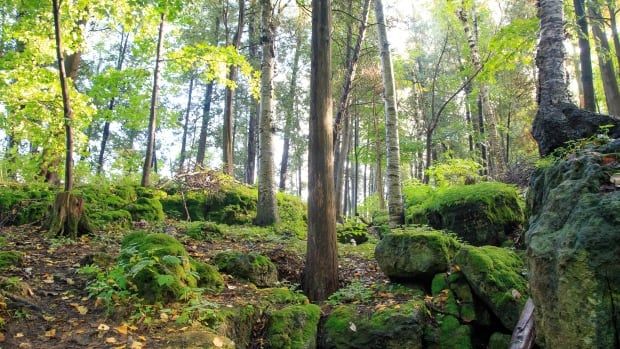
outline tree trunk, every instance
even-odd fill
[[[592,70],[591,53],[590,46],[588,25],[585,12],[584,0],[573,0],[577,22],[580,31],[578,40],[580,52],[580,75],[579,79],[583,88],[583,108],[593,112],[596,110],[596,104]]]
[[[332,293],[338,289],[338,268],[336,234],[336,217],[334,195],[333,156],[332,104],[331,67],[331,31],[332,25],[330,1],[326,0],[312,0],[312,7],[311,74],[310,92],[309,148],[308,163],[309,172],[308,227],[307,251],[303,287],[306,294],[312,302],[325,301]]]
[[[56,51],[62,97],[65,132],[66,139],[65,168],[65,175],[64,192],[57,193],[55,203],[50,214],[49,231],[51,235],[64,235],[74,238],[80,233],[87,233],[91,232],[84,210],[83,201],[81,198],[70,193],[73,188],[73,140],[72,129],[73,113],[68,88],[67,78],[63,56],[63,51],[59,0],[52,0],[56,47]]]
[[[190,83],[188,91],[188,99],[187,104],[184,121],[182,141],[180,156],[178,172],[182,173],[184,169],[184,164],[186,157],[186,147],[188,130],[189,118],[191,110],[191,106],[192,96],[194,85],[194,78],[193,73],[190,79]]]
[[[335,190],[336,216],[338,221],[342,221],[343,209],[343,190],[347,190],[344,187],[344,177],[347,159],[347,155],[349,151],[350,145],[351,123],[350,118],[348,115],[343,119],[344,127],[341,137],[340,148],[338,152],[338,161],[336,161],[336,166],[334,170],[336,175]]]
[[[359,190],[359,133],[359,116],[356,112],[355,118],[354,129],[354,147],[355,169],[352,200],[353,217],[358,215],[357,211],[357,207]]]
[[[618,73],[620,76],[620,39],[618,31],[616,16],[616,5],[615,0],[607,0],[607,6],[610,16],[610,25],[612,32],[612,38],[614,45],[614,49],[616,57],[616,61],[618,65]]]
[[[155,134],[157,126],[156,114],[159,88],[158,82],[162,51],[163,47],[163,35],[165,16],[162,12],[160,18],[160,22],[158,32],[158,39],[154,72],[153,77],[153,83],[151,99],[149,122],[147,137],[147,146],[145,159],[143,169],[141,185],[144,187],[150,186],[150,175],[154,156],[155,140]]]
[[[273,135],[275,129],[273,123],[273,80],[275,60],[275,49],[274,45],[275,33],[275,25],[272,18],[273,9],[271,0],[261,0],[262,8],[262,40],[263,44],[262,49],[261,84],[261,101],[260,116],[259,139],[259,166],[258,189],[257,215],[255,220],[255,224],[263,226],[270,225],[276,223],[278,219],[278,215],[275,184],[274,177],[274,153],[272,141]]]
[[[590,2],[588,8],[588,13],[591,20],[592,30],[595,40],[598,60],[604,89],[607,108],[609,114],[616,116],[620,116],[620,94],[612,61],[609,55],[611,51],[607,37],[604,28],[603,20],[599,5],[594,2]]]
[[[247,153],[245,168],[245,182],[248,184],[253,185],[255,181],[256,151],[258,142],[257,135],[259,112],[259,101],[253,98],[251,99],[250,112],[248,126]],[[248,23],[249,51],[249,58],[252,65],[256,68],[259,60],[257,47],[260,45],[260,34],[257,23],[259,16],[255,15],[249,18]],[[250,5],[256,14],[260,8],[260,4],[257,3],[256,0],[252,0]]]
[[[233,101],[235,90],[228,85],[225,90],[224,118],[223,129],[223,158],[224,172],[232,177],[234,173],[233,148],[234,150],[233,139],[234,136],[233,131]],[[245,0],[239,0],[239,9],[237,27],[233,40],[233,46],[237,51],[239,48],[244,24]],[[228,80],[235,82],[237,79],[237,68],[234,64],[229,69]]]
[[[398,115],[396,99],[396,93],[393,68],[387,35],[386,25],[383,10],[382,0],[375,0],[375,12],[378,24],[379,42],[381,56],[384,93],[386,127],[387,163],[387,186],[388,208],[390,225],[395,226],[402,224],[404,220],[403,202],[401,189],[400,166],[400,156],[398,126]]]
[[[489,174],[492,178],[496,178],[505,172],[505,161],[503,158],[503,153],[501,147],[497,121],[496,116],[490,105],[488,88],[485,83],[480,83],[479,90],[480,102],[480,111],[486,120],[486,125],[488,141],[488,168]],[[475,69],[478,71],[482,70],[482,63],[478,47],[478,41],[476,33],[472,28],[469,20],[468,9],[464,0],[463,0],[461,8],[459,12],[459,18],[462,23],[464,31],[468,39],[468,43],[470,48],[470,58]],[[474,19],[474,29],[476,26],[476,20]]]
[[[291,134],[294,118],[298,116],[294,114],[296,102],[297,80],[298,77],[299,63],[301,55],[301,48],[303,37],[302,38],[303,29],[298,27],[298,31],[296,41],[294,58],[288,96],[288,100],[291,104],[286,107],[286,120],[284,132],[284,145],[280,168],[280,173],[279,190],[284,191],[286,187],[286,182],[289,159],[289,151],[291,140]]]

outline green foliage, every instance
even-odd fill
[[[0,251],[0,270],[8,268],[12,266],[16,266],[20,265],[23,259],[23,255],[21,252],[15,251]]]
[[[277,283],[278,274],[276,267],[269,258],[257,253],[252,252],[248,253],[244,253],[235,251],[230,251],[226,252],[222,252],[216,255],[213,260],[220,270],[227,273],[247,280],[260,287],[270,287]]]
[[[211,222],[198,221],[196,222],[186,222],[180,224],[181,228],[181,232],[193,239],[201,241],[212,241],[214,237],[222,237],[224,233],[221,226],[215,223]]]
[[[480,173],[482,166],[478,163],[472,160],[464,159],[452,158],[439,163],[437,163],[427,169],[425,172],[429,178],[431,183],[434,183],[437,187],[442,187],[450,185],[455,185],[472,184],[480,181],[482,177],[481,177]]]
[[[354,240],[356,244],[361,244],[368,241],[368,235],[367,226],[363,222],[352,219],[348,219],[343,223],[337,225],[337,236],[338,242],[346,244],[352,243],[350,242]]]
[[[163,221],[165,217],[162,205],[159,199],[155,198],[139,197],[135,203],[128,205],[126,209],[130,212],[132,217],[134,221],[138,221],[142,220],[149,221]]]
[[[358,303],[365,304],[369,303],[373,299],[374,291],[362,283],[358,281],[354,281],[345,287],[341,288],[332,294],[329,298],[327,303],[331,305],[336,305],[349,303],[353,303],[358,304]]]
[[[269,305],[288,305],[295,304],[299,305],[308,304],[308,299],[302,292],[298,291],[293,291],[287,288],[266,288],[258,290],[259,296],[266,301]]]
[[[8,223],[16,225],[39,222],[44,219],[53,200],[54,196],[52,189],[46,186],[33,184],[31,185],[11,184],[9,185],[0,185],[0,222]]]

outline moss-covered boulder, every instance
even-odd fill
[[[223,227],[214,222],[202,221],[197,221],[193,222],[185,222],[180,224],[179,230],[184,234],[193,239],[201,241],[211,241],[216,238],[223,236],[224,232]]]
[[[511,341],[511,335],[497,332],[491,335],[487,348],[490,349],[505,349],[510,347]]]
[[[528,195],[529,229],[526,234],[527,256],[530,272],[530,288],[535,307],[535,316],[537,340],[547,348],[613,348],[619,345],[618,338],[620,331],[620,274],[620,192],[610,181],[612,175],[620,173],[620,140],[615,140],[606,145],[583,150],[566,158],[554,161],[536,171],[532,178]]]
[[[223,281],[214,268],[201,263],[193,262],[184,247],[179,241],[168,235],[156,233],[135,232],[127,235],[122,242],[120,255],[117,262],[124,272],[129,282],[134,285],[137,291],[141,296],[150,301],[168,300],[178,298],[189,289],[200,286],[213,291],[221,290],[223,286]]]
[[[388,277],[398,279],[414,279],[418,278],[429,279],[438,273],[447,271],[450,264],[460,245],[453,237],[443,232],[424,227],[417,227],[397,230],[393,230],[392,233],[386,235],[377,245],[375,251],[375,257],[381,269]]]
[[[152,222],[163,221],[165,217],[163,210],[162,204],[158,198],[154,198],[140,197],[133,203],[127,206],[126,210],[131,213],[132,218],[134,221],[138,221],[143,220]]]
[[[476,309],[472,292],[469,285],[461,271],[449,274],[445,273],[438,274],[433,278],[431,286],[434,308],[444,314],[452,315],[460,319],[460,321],[467,324],[477,320]]]
[[[305,305],[296,305],[288,306],[270,313],[265,332],[265,347],[275,349],[290,349],[294,348],[303,349],[312,349],[316,348],[316,344],[318,325],[321,313],[320,308],[316,305],[310,303]]]
[[[23,224],[40,222],[44,220],[53,201],[55,194],[53,190],[47,186],[35,185],[30,185],[13,184],[9,185],[0,185],[0,221],[6,224],[19,225]]]
[[[493,246],[476,247],[472,246],[463,246],[455,258],[455,262],[460,268],[474,292],[499,319],[506,329],[512,330],[516,324],[527,298],[527,281],[524,276],[524,263],[518,255],[510,250]]]
[[[230,308],[221,308],[217,315],[218,319],[214,326],[216,332],[233,340],[237,349],[247,349],[251,348],[252,341],[254,337],[254,325],[261,320],[264,313],[264,308],[251,304],[242,305],[238,304]]]
[[[324,339],[321,348],[334,349],[395,349],[406,348],[415,349],[424,347],[424,328],[427,321],[426,308],[422,302],[412,301],[408,303],[383,308],[375,311],[359,309],[354,305],[342,305],[335,308],[327,318],[323,326]]]
[[[224,336],[219,335],[211,330],[204,328],[200,328],[166,335],[162,345],[163,349],[176,349],[180,348],[189,349],[237,349],[234,341]]]
[[[231,275],[248,280],[259,287],[273,287],[278,281],[278,275],[276,266],[269,258],[257,253],[246,253],[235,251],[220,252],[215,256],[214,261],[220,270]]]
[[[363,222],[359,222],[355,220],[348,220],[343,223],[337,225],[337,236],[338,242],[343,243],[352,243],[352,241],[357,244],[361,244],[368,241],[368,235],[367,226]]]
[[[309,302],[308,298],[304,294],[300,292],[294,292],[287,288],[279,287],[281,288],[266,288],[257,290],[258,295],[263,303],[269,306],[300,305],[308,304]]]
[[[413,205],[407,208],[409,222],[419,224],[428,224],[437,229],[444,229],[452,231],[465,241],[475,245],[500,245],[506,240],[508,235],[512,234],[520,228],[524,221],[524,216],[521,206],[521,199],[515,187],[506,184],[493,182],[484,182],[479,184],[469,185],[459,185],[442,188],[433,193],[422,203],[418,205]]]
[[[426,347],[432,348],[461,349],[472,349],[472,330],[471,326],[461,323],[457,317],[449,314],[438,314],[434,317],[437,322],[437,326],[427,326],[425,335]]]

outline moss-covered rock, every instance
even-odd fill
[[[199,329],[194,329],[182,332],[167,334],[163,344],[163,348],[168,349],[176,349],[180,348],[189,349],[236,349],[235,343],[230,339],[224,336],[219,335],[211,330],[204,328]]]
[[[245,279],[253,283],[259,287],[272,287],[278,282],[278,275],[276,267],[269,258],[257,253],[244,253],[236,251],[220,252],[215,256],[214,261],[220,270],[234,276]]]
[[[399,279],[413,279],[418,278],[429,279],[438,273],[447,271],[450,264],[460,245],[453,237],[443,232],[424,227],[416,227],[398,230],[394,230],[383,238],[377,245],[375,251],[375,257],[382,271],[389,277]]]
[[[266,288],[258,290],[258,295],[262,301],[269,305],[274,305],[278,306],[287,305],[302,305],[310,303],[308,299],[304,294],[300,292],[294,292],[287,288]]]
[[[181,232],[193,239],[201,241],[211,241],[216,238],[223,236],[224,232],[223,227],[213,222],[197,221],[194,222],[185,222],[180,224],[180,232]]]
[[[506,329],[512,330],[516,324],[527,298],[527,281],[523,275],[524,269],[524,262],[512,251],[503,248],[492,246],[475,247],[471,246],[463,246],[455,258],[455,262],[461,269],[473,291],[498,318]]]
[[[130,228],[132,221],[132,216],[130,212],[123,209],[117,210],[109,210],[94,212],[87,210],[87,214],[92,224],[97,227],[118,226],[124,228]]]
[[[11,266],[16,266],[20,265],[23,259],[23,255],[21,252],[15,251],[0,251],[0,270],[8,268]]]
[[[275,349],[312,349],[316,348],[316,344],[318,325],[321,313],[320,308],[316,305],[310,303],[305,305],[292,305],[272,312],[269,316],[265,332],[265,347]]]
[[[216,332],[233,340],[237,349],[247,349],[251,348],[252,340],[254,337],[254,325],[262,318],[264,309],[252,304],[248,304],[244,305],[238,305],[231,308],[221,308],[218,314],[219,320],[214,327]]]
[[[44,220],[54,199],[55,193],[51,188],[45,186],[35,185],[29,185],[14,184],[10,185],[0,185],[0,220],[6,224],[19,225],[23,224],[40,222]]]
[[[460,321],[467,324],[476,320],[476,313],[473,295],[468,283],[462,273],[458,272],[449,275],[445,273],[438,274],[433,278],[431,286],[434,307],[442,313],[452,315],[460,319]]]
[[[140,295],[150,301],[168,300],[178,298],[189,289],[200,286],[212,291],[220,290],[223,285],[223,280],[212,267],[197,262],[193,263],[183,245],[171,236],[164,234],[152,234],[141,232],[135,232],[127,235],[122,241],[121,250],[118,260],[118,265],[122,267],[129,281],[133,284]]]
[[[468,349],[472,348],[471,333],[471,327],[460,323],[456,317],[451,315],[438,316],[439,328],[439,344],[440,348]]]
[[[341,224],[337,224],[337,238],[340,243],[350,243],[354,240],[356,244],[360,244],[368,241],[368,233],[366,224],[353,220],[348,220]]]
[[[330,349],[342,349],[346,348],[365,349],[385,349],[408,348],[412,349],[423,348],[423,332],[426,320],[426,308],[422,302],[412,301],[408,303],[383,308],[372,313],[365,311],[359,311],[355,305],[342,305],[335,308],[325,321],[323,330],[324,336],[322,348]]]
[[[442,188],[432,193],[421,204],[409,206],[407,212],[409,222],[419,224],[428,224],[437,229],[444,229],[452,231],[465,241],[475,245],[501,245],[509,236],[520,228],[524,220],[520,197],[515,187],[503,183],[485,182],[479,184],[469,185],[459,185]]]
[[[547,348],[609,348],[618,347],[618,335],[620,331],[620,250],[620,192],[610,184],[610,176],[620,172],[620,140],[615,140],[606,145],[574,154],[567,159],[559,159],[536,171],[532,178],[528,194],[529,228],[526,234],[527,256],[530,269],[530,288],[535,307],[535,316],[537,340]]]
[[[510,347],[511,341],[511,335],[510,335],[497,332],[491,335],[487,348],[488,349],[505,349]]]
[[[132,217],[134,221],[138,221],[143,220],[152,222],[163,221],[165,217],[162,205],[158,198],[153,198],[139,197],[136,202],[131,204],[126,207],[126,210],[130,212]]]

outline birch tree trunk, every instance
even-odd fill
[[[382,0],[375,0],[375,13],[378,25],[379,42],[381,58],[384,92],[386,131],[387,159],[387,186],[388,208],[390,225],[394,226],[402,224],[404,220],[403,202],[401,189],[400,166],[400,156],[398,126],[398,116],[393,68],[387,35],[385,19],[383,12],[383,7]]]
[[[158,32],[158,41],[157,45],[155,66],[154,71],[151,100],[149,122],[147,137],[147,146],[145,159],[143,167],[141,186],[145,187],[150,186],[150,176],[154,155],[155,132],[157,127],[157,121],[156,116],[158,97],[159,87],[158,83],[162,51],[163,47],[163,34],[165,19],[165,15],[162,13],[160,17],[160,22]]]
[[[601,14],[600,6],[594,0],[588,3],[588,13],[591,20],[592,31],[595,39],[595,43],[600,70],[604,89],[605,97],[608,113],[615,116],[620,116],[620,93],[617,82],[612,60],[610,56],[611,51],[607,36],[604,29],[604,20]]]
[[[228,85],[225,90],[224,118],[223,129],[223,158],[224,172],[232,177],[234,173],[233,150],[234,146],[233,115],[233,101],[235,90]],[[237,51],[239,48],[244,24],[245,0],[239,0],[239,7],[237,27],[233,40],[233,46]],[[234,64],[229,67],[228,80],[235,82],[237,79],[237,68]]]
[[[311,76],[310,89],[309,148],[308,163],[308,187],[309,191],[308,204],[308,228],[307,251],[303,287],[304,291],[311,301],[315,302],[324,300],[338,289],[338,270],[336,232],[336,220],[334,196],[332,108],[331,64],[331,31],[332,25],[330,0],[312,0]]]
[[[273,123],[273,79],[275,64],[275,49],[274,45],[275,31],[275,25],[272,18],[273,9],[271,0],[261,0],[262,8],[262,39],[263,43],[262,48],[261,87],[260,122],[259,131],[259,167],[257,215],[255,220],[255,224],[264,226],[276,223],[278,219],[274,166],[274,154],[272,140],[273,134],[275,129]]]

